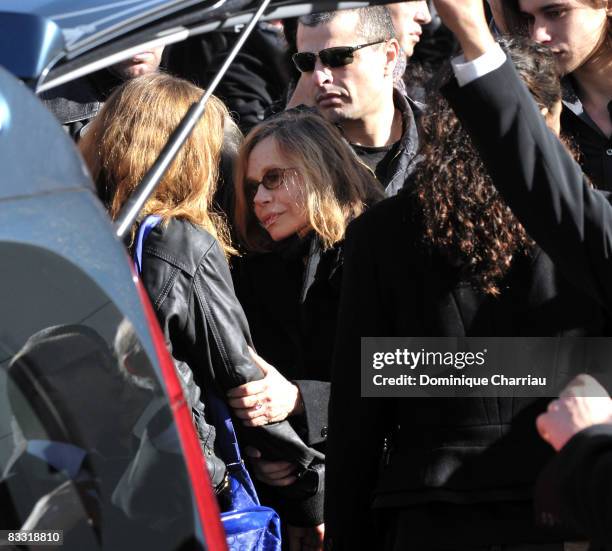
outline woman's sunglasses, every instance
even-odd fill
[[[260,185],[262,185],[267,190],[274,190],[281,186],[286,181],[286,174],[290,172],[295,172],[295,168],[271,168],[265,172],[261,180],[262,181],[250,180],[245,181],[245,195],[249,203],[253,202]]]
[[[312,72],[316,64],[316,59],[318,56],[323,65],[331,68],[335,68],[351,64],[354,60],[354,52],[363,48],[384,42],[386,40],[382,39],[377,41],[352,47],[346,46],[325,48],[317,53],[311,52],[300,52],[293,54],[292,59],[297,69],[301,72]]]

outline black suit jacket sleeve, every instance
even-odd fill
[[[552,528],[558,526],[569,527],[575,532],[584,534],[592,540],[592,549],[599,548],[596,544],[606,544],[605,549],[611,549],[612,536],[612,425],[596,425],[578,433],[568,442],[540,475],[535,496],[535,503],[539,523]]]
[[[549,131],[534,101],[509,60],[502,67],[460,88],[453,82],[445,88],[444,92],[480,152],[497,188],[528,232],[574,284],[608,308],[612,306],[612,208],[606,195],[589,187],[580,168],[557,138]]]
[[[298,386],[304,406],[303,422],[305,434],[304,433],[303,438],[307,445],[312,446],[319,444],[326,441],[328,426],[328,407],[331,384],[329,382],[312,380],[295,380],[291,381]]]

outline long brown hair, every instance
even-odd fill
[[[414,195],[422,220],[425,244],[438,251],[454,265],[460,266],[464,278],[486,294],[499,295],[498,283],[507,273],[515,256],[529,253],[535,244],[496,190],[478,152],[445,99],[439,96],[430,105],[430,110],[423,122],[423,161],[415,177]],[[503,41],[519,73],[531,91],[536,103],[550,111],[562,97],[553,54],[545,47],[518,38]]]
[[[383,198],[382,188],[372,173],[358,158],[344,139],[339,130],[313,111],[302,109],[292,109],[270,118],[252,129],[245,139],[238,156],[235,183],[235,226],[239,237],[248,249],[254,251],[264,251],[272,248],[272,242],[267,233],[258,223],[253,210],[245,195],[245,186],[249,156],[257,144],[268,138],[273,138],[281,152],[296,170],[306,197],[306,210],[310,225],[319,237],[324,249],[332,246],[344,237],[345,230],[350,220],[362,213],[365,207]]]
[[[108,209],[112,218],[116,218],[122,206],[150,168],[189,107],[201,97],[203,90],[184,80],[160,72],[128,80],[113,92],[81,141],[80,149],[96,183],[98,194]],[[226,223],[222,215],[212,211],[212,202],[217,184],[221,150],[226,126],[233,125],[226,108],[218,98],[211,97],[206,106],[206,111],[177,155],[153,195],[144,206],[140,216],[155,214],[161,216],[165,224],[171,218],[182,218],[202,227],[218,240],[227,255],[233,252]]]

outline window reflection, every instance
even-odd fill
[[[189,482],[178,438],[162,387],[136,332],[95,284],[84,282],[80,272],[80,291],[89,293],[83,304],[106,304],[104,315],[79,312],[79,319],[87,319],[89,323],[60,323],[39,329],[23,342],[24,327],[19,323],[0,334],[0,350],[7,350],[0,368],[0,474],[0,529],[62,529],[64,533],[63,551],[74,549],[196,549],[201,547],[194,525],[195,515]],[[71,279],[66,272],[76,268],[66,263],[63,272],[45,279],[35,290],[30,286],[20,289],[18,280],[10,291],[21,296],[23,309],[17,317],[33,327],[41,305],[54,303],[40,298],[64,285],[62,292],[68,293]],[[39,316],[41,320],[57,319],[65,321],[65,312],[43,311]],[[76,312],[76,298],[69,308]]]

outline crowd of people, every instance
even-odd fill
[[[207,404],[213,395],[231,407],[249,470],[256,480],[260,499],[280,512],[287,549],[481,550],[563,550],[571,542],[591,541],[592,549],[612,548],[611,510],[612,399],[592,394],[593,380],[581,377],[557,400],[514,398],[361,398],[361,337],[610,337],[612,212],[606,191],[612,191],[612,4],[606,0],[413,0],[397,4],[310,14],[293,21],[262,23],[242,53],[132,228],[132,247],[141,222],[152,215],[159,221],[143,243],[141,275],[182,382],[220,507],[227,503],[230,469],[219,455]],[[111,218],[115,218],[202,89],[181,76],[202,85],[234,38],[230,33],[215,33],[180,46],[149,52],[51,92],[43,98],[77,142]],[[419,43],[428,33],[437,55],[416,67]]]

